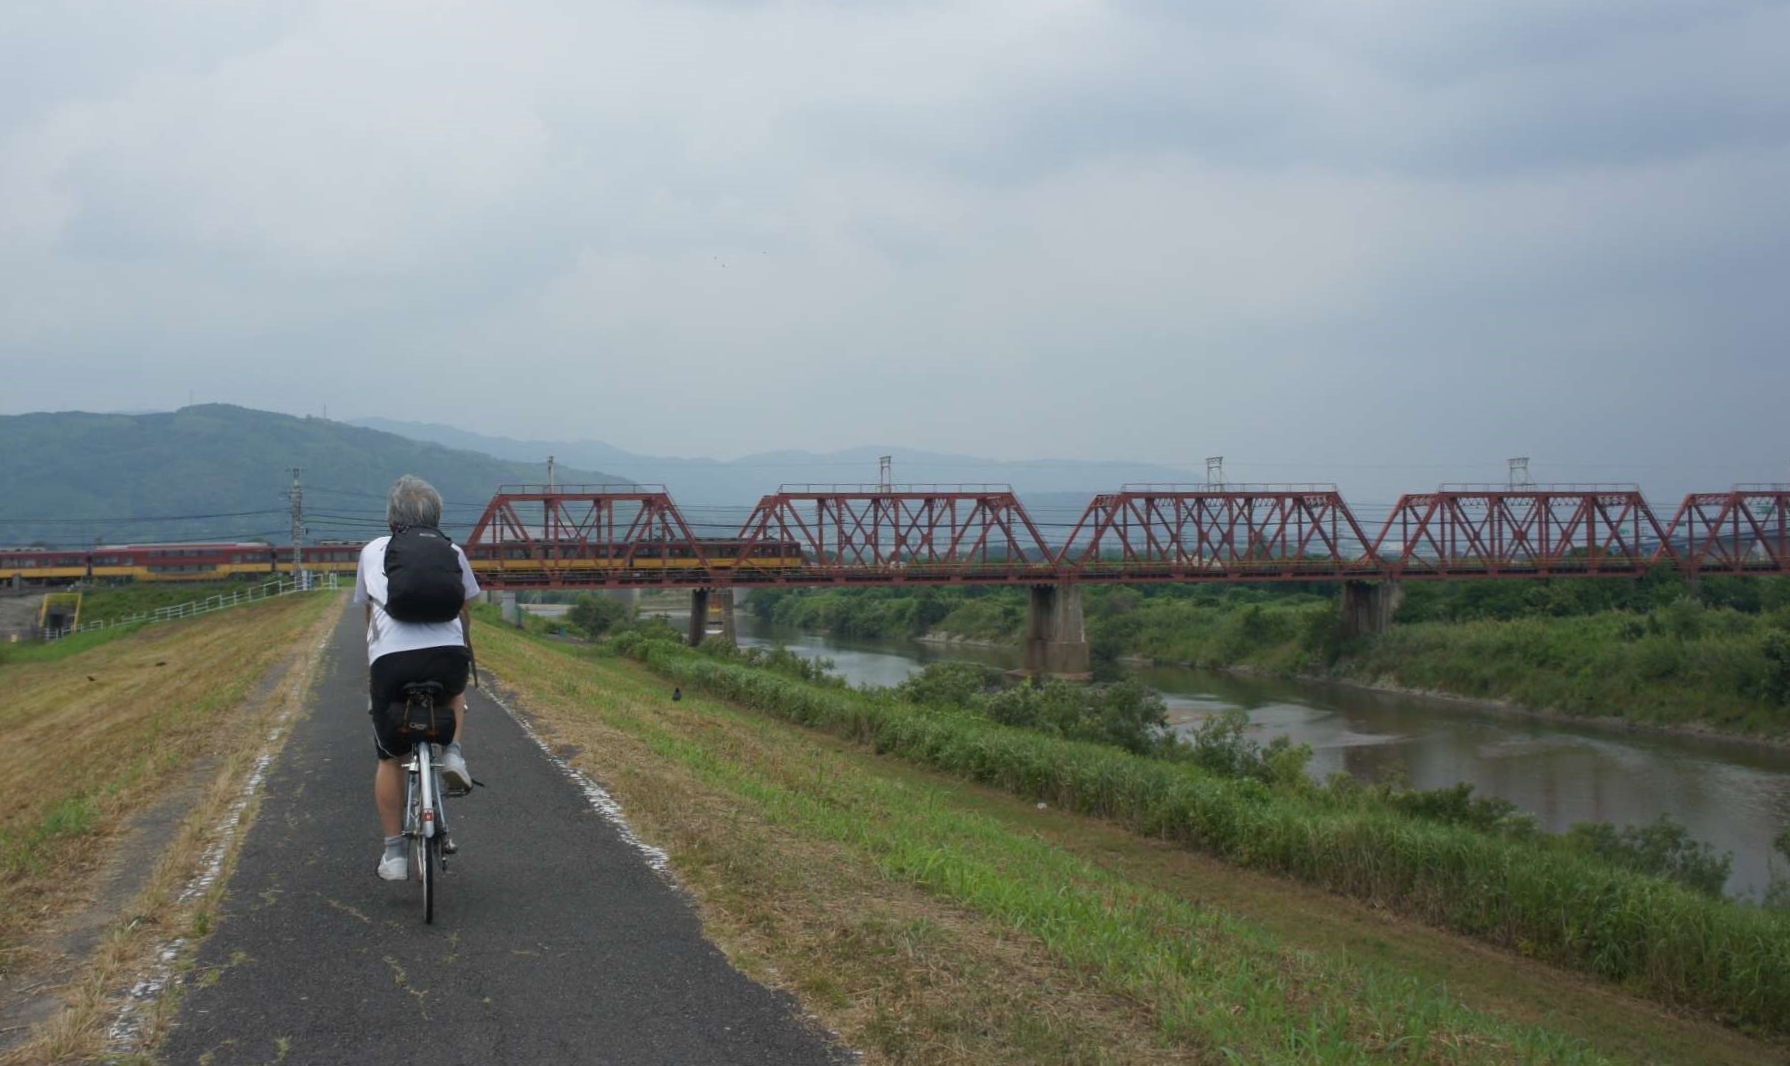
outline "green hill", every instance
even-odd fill
[[[545,464],[503,460],[319,418],[297,417],[227,405],[198,405],[170,413],[124,415],[69,412],[0,416],[0,544],[92,544],[187,539],[267,539],[281,544],[289,541],[289,493],[292,467],[301,467],[309,539],[362,539],[382,532],[385,493],[395,478],[409,472],[433,482],[447,502],[446,528],[464,534],[500,484],[544,482]],[[596,472],[565,469],[558,475],[561,483],[622,483],[625,479]]]

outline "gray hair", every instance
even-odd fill
[[[437,490],[421,478],[406,474],[395,482],[388,495],[387,525],[394,529],[409,527],[439,527],[443,506],[442,498]]]

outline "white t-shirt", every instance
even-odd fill
[[[367,634],[369,663],[389,653],[439,647],[464,646],[465,636],[459,618],[441,623],[406,623],[391,618],[381,605],[387,600],[388,590],[384,567],[386,546],[391,538],[385,535],[366,544],[360,555],[353,602],[358,605],[371,605],[371,614]],[[459,557],[466,599],[470,600],[479,594],[480,590],[467,559],[459,546],[453,545],[454,550]]]

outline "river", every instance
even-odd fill
[[[1244,708],[1261,743],[1283,734],[1313,747],[1312,771],[1319,780],[1340,769],[1365,780],[1400,774],[1412,787],[1427,789],[1468,782],[1481,794],[1499,797],[1536,816],[1543,827],[1557,833],[1580,821],[1606,821],[1622,825],[1650,822],[1663,813],[1685,824],[1696,838],[1734,856],[1728,892],[1758,899],[1770,877],[1773,835],[1790,823],[1790,752],[1719,740],[1638,734],[1503,714],[1458,701],[1374,691],[1348,686],[1258,678],[1181,668],[1150,667],[1132,673],[1163,694],[1174,727],[1188,731],[1209,715],[1232,707]],[[1010,668],[1020,663],[1017,650],[932,644],[900,639],[852,640],[809,632],[774,629],[740,613],[742,645],[784,645],[802,656],[833,659],[834,671],[854,685],[893,686],[937,659],[967,659]]]

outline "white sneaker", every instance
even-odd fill
[[[449,788],[457,791],[468,790],[473,787],[472,779],[463,756],[452,748],[448,748],[443,751],[440,761],[441,774],[445,785]]]
[[[403,881],[408,879],[409,873],[408,858],[404,855],[394,856],[383,856],[378,865],[377,873],[380,878],[387,881]]]

